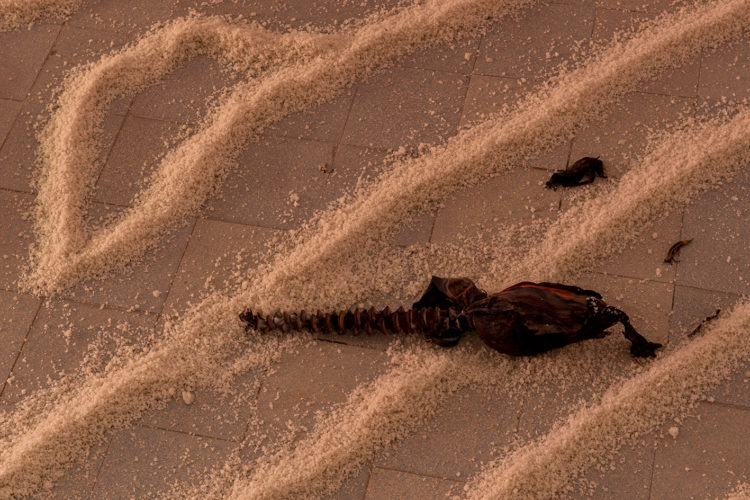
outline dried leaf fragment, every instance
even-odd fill
[[[680,262],[677,257],[681,248],[686,245],[693,241],[691,238],[687,240],[682,240],[677,242],[671,246],[664,260],[665,264],[666,263]]]

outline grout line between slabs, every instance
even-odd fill
[[[361,500],[365,500],[367,496],[367,494],[372,476],[374,466],[371,465],[366,467],[367,473],[367,478],[365,482],[361,497]]]
[[[10,100],[20,103],[19,108],[12,120],[7,132],[0,142],[0,153],[5,145],[11,133],[17,122],[19,117],[23,111],[25,102],[25,100],[18,101],[14,99],[3,99],[6,100]]]
[[[174,267],[172,276],[163,301],[162,301],[157,314],[157,318],[155,323],[155,327],[163,317],[165,308],[181,266],[188,248],[192,240],[197,224],[198,219],[197,217],[193,219],[192,226],[179,260],[176,266]]]
[[[653,481],[655,472],[656,459],[657,447],[655,443],[654,445],[652,455],[651,468],[649,480],[648,493],[648,499],[650,500],[652,496]]]
[[[677,286],[679,267],[679,259],[675,264],[673,284],[672,291],[672,297],[670,310],[673,315],[674,313],[674,309],[676,292]],[[680,216],[680,227],[678,241],[681,241],[683,238],[684,222],[685,209],[683,209]],[[667,339],[669,343],[671,332],[669,332]]]
[[[50,56],[59,39],[62,29],[62,25],[51,25],[53,26],[57,26],[57,32],[37,72],[27,90],[24,99],[20,101],[13,99],[14,101],[22,103],[17,114],[14,118],[6,135],[0,143],[0,152],[3,149],[11,132],[16,126],[26,104],[30,101],[31,97],[30,93],[36,84],[41,74],[43,68]]]
[[[468,73],[463,75],[466,79],[466,87],[462,101],[460,113],[458,115],[458,120],[456,134],[460,133],[461,129],[461,124],[465,116],[467,102],[473,76],[475,75],[476,64],[481,54],[481,49],[485,39],[485,35],[482,34],[476,46],[471,68]],[[428,238],[427,243],[433,243],[434,230],[440,213],[440,208],[436,208],[432,214],[432,221],[430,229],[430,233]]]
[[[102,469],[105,462],[108,457],[112,441],[112,438],[110,437],[107,442],[106,448],[101,461],[98,466],[96,472],[95,479],[91,488],[92,493],[95,490],[98,484],[100,474]]]
[[[741,411],[750,412],[750,407],[743,405],[735,403],[731,403],[719,401],[711,401],[704,399],[699,402],[707,405],[711,405],[716,406],[733,409]]]
[[[106,168],[106,167],[110,160],[111,156],[123,130],[125,123],[128,119],[129,113],[129,105],[128,109],[122,119],[105,155],[102,161],[101,166],[97,175],[96,179],[93,184],[94,189],[97,188],[102,175]]]
[[[27,195],[32,195],[36,194],[32,191],[25,191],[12,188],[4,187],[0,187],[0,192],[4,191],[9,193]]]
[[[703,74],[703,66],[704,54],[702,49],[698,59],[698,76],[695,91],[697,96],[699,100],[701,96],[700,94],[702,74]]]
[[[0,389],[0,401],[8,382],[8,378],[12,376],[15,369],[16,365],[27,342],[30,334],[31,329],[35,322],[41,309],[43,302],[44,301],[40,300],[31,322],[26,330],[23,341],[19,347],[17,353],[8,373],[8,377],[4,380]]]
[[[373,469],[379,469],[387,471],[402,473],[411,475],[416,476],[447,481],[452,482],[459,484],[465,484],[466,481],[453,478],[449,478],[437,475],[426,473],[418,472],[383,466],[377,465],[379,466],[373,466]]]
[[[355,83],[352,88],[352,95],[351,100],[349,104],[346,117],[340,133],[337,140],[333,146],[331,160],[332,168],[335,162],[338,151],[342,143],[343,138],[352,112],[354,103],[358,95],[359,85],[358,83]]]
[[[178,429],[173,429],[162,427],[157,425],[153,425],[141,423],[134,425],[144,429],[153,430],[183,435],[195,438],[216,440],[228,443],[238,444],[237,440],[215,436],[211,436],[194,432],[191,432]]]
[[[145,309],[138,307],[128,307],[108,304],[108,303],[81,300],[71,296],[61,295],[56,296],[45,297],[45,301],[64,301],[79,305],[101,308],[107,310],[132,314],[133,313],[148,316],[155,316],[158,314],[153,310]]]

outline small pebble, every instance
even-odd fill
[[[679,433],[679,428],[675,426],[669,428],[668,432],[672,437],[676,439]]]
[[[195,396],[194,392],[185,390],[183,390],[182,393],[182,398],[185,404],[188,405],[192,404],[195,400]]]

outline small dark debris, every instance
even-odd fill
[[[691,238],[687,240],[682,240],[677,242],[671,246],[664,260],[665,263],[670,263],[680,262],[677,258],[681,248],[685,246],[693,241]]]
[[[706,317],[693,331],[688,334],[688,338],[694,336],[702,329],[704,325],[710,322],[719,316],[721,309],[717,309],[714,313]]]
[[[320,172],[328,174],[333,172],[333,170],[332,166],[327,163],[322,163],[318,165],[318,168]]]
[[[593,183],[596,175],[606,179],[603,168],[603,163],[599,158],[583,157],[564,170],[555,172],[547,182],[545,187],[554,189],[558,186],[573,187]]]

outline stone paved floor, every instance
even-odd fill
[[[0,381],[0,407],[8,408],[59,370],[74,371],[92,340],[111,350],[111,339],[101,341],[99,331],[127,321],[135,334],[156,327],[164,315],[182,311],[211,285],[219,287],[229,274],[236,251],[259,252],[263,241],[298,224],[352,186],[361,174],[371,172],[391,149],[435,142],[454,133],[531,88],[583,41],[604,40],[615,30],[670,7],[670,0],[573,0],[541,6],[513,21],[495,22],[485,36],[416,53],[397,66],[346,90],[336,100],[279,122],[239,156],[240,166],[199,216],[176,232],[165,247],[123,276],[84,284],[50,301],[18,293],[15,285],[32,239],[28,213],[33,200],[34,127],[64,70],[126,43],[152,23],[185,14],[190,6],[207,13],[243,14],[269,20],[269,25],[325,23],[360,15],[379,3],[319,0],[192,2],[181,0],[84,0],[84,6],[67,21],[51,21],[0,35],[0,312]],[[688,331],[714,309],[750,292],[749,171],[718,191],[702,194],[693,205],[658,222],[651,234],[581,278],[581,284],[595,286],[634,315],[643,330],[667,342]],[[423,217],[399,237],[399,244],[449,241],[459,232],[471,232],[476,210],[489,225],[498,218],[527,221],[531,205],[542,214],[568,202],[561,193],[537,189],[550,170],[564,167],[569,158],[601,153],[613,178],[621,174],[629,154],[638,153],[650,133],[707,103],[720,106],[723,98],[750,98],[750,41],[708,55],[639,88],[608,117],[513,174],[513,182],[500,177],[457,197],[435,214]],[[174,481],[193,481],[212,466],[221,465],[248,432],[248,410],[212,394],[199,393],[193,406],[174,401],[166,410],[146,415],[134,427],[113,433],[53,489],[57,497],[121,498],[163,491]],[[681,499],[719,496],[740,479],[750,477],[750,372],[740,372],[699,405],[674,440],[659,433],[620,453],[611,470],[588,472],[589,486],[570,497]],[[516,436],[545,430],[552,420],[466,390],[451,401],[433,422],[371,463],[342,489],[338,498],[437,498],[456,491],[501,447]],[[92,218],[122,211],[182,126],[199,120],[206,97],[230,82],[211,60],[198,58],[128,102],[118,101],[106,119],[103,140],[106,161],[97,182]],[[313,412],[339,400],[359,382],[377,375],[385,359],[382,343],[338,344],[322,341],[285,360],[258,393],[261,420],[271,436],[284,431],[286,420],[305,405]],[[682,238],[695,238],[672,267],[661,262],[665,248]],[[317,370],[334,381],[327,388],[310,382],[309,370]],[[297,209],[288,204],[290,190],[300,193]],[[320,173],[318,164],[332,165],[333,174]],[[61,321],[71,329],[59,336]]]

